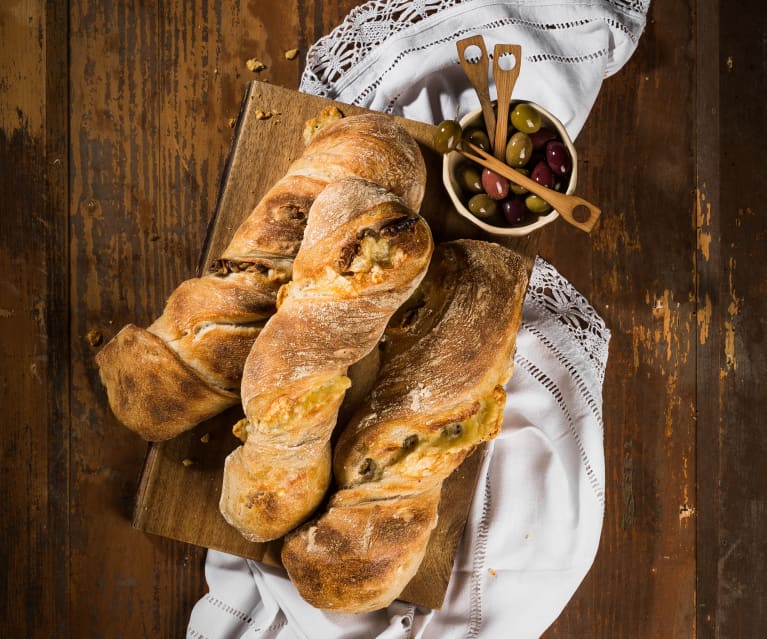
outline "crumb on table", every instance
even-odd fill
[[[252,72],[256,73],[260,72],[266,68],[265,64],[259,60],[255,58],[249,58],[245,64],[247,69]]]
[[[299,51],[295,48],[285,51],[284,56],[287,60],[291,60],[295,59],[298,55]]]

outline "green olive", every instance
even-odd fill
[[[485,193],[475,195],[469,200],[468,205],[469,210],[476,216],[483,219],[491,217],[496,213],[497,207],[496,202]]]
[[[483,129],[477,128],[471,128],[464,131],[463,139],[474,144],[487,152],[491,152],[490,140],[488,134]]]
[[[481,172],[477,167],[470,165],[462,165],[457,171],[457,176],[460,186],[466,191],[470,193],[479,193],[483,192],[483,187],[481,179]]]
[[[510,185],[511,190],[514,194],[521,195],[527,194],[529,191],[524,187],[511,182]],[[530,172],[529,169],[523,168],[518,168],[517,171],[522,174],[529,177]]]
[[[549,212],[553,208],[547,202],[538,196],[534,195],[529,195],[525,200],[525,204],[530,211],[535,214],[541,215]]]
[[[433,137],[433,147],[438,153],[445,154],[457,148],[458,144],[461,139],[462,133],[462,129],[458,122],[454,120],[445,120],[438,125]]]
[[[518,130],[510,139],[507,145],[505,155],[507,164],[513,167],[517,168],[525,166],[529,160],[531,156],[533,148],[531,138],[525,133]]]
[[[542,123],[540,113],[529,104],[525,103],[519,103],[512,111],[510,115],[510,122],[516,129],[527,134],[536,133],[541,127]]]

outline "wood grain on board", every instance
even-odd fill
[[[248,542],[221,517],[218,508],[224,459],[239,443],[231,433],[231,427],[242,415],[238,408],[223,414],[169,441],[151,445],[139,490],[134,519],[134,526],[147,532],[272,563],[279,562],[279,541],[266,544]],[[244,98],[230,157],[224,172],[219,200],[199,265],[200,273],[224,250],[236,229],[271,186],[284,175],[290,163],[302,153],[304,146],[302,134],[305,121],[317,116],[328,104],[334,104],[346,115],[361,113],[363,109],[300,93],[261,82],[251,82]],[[407,601],[434,608],[440,607],[447,587],[456,549],[467,517],[482,456],[479,450],[444,485],[438,525],[431,537],[426,559],[401,597]],[[432,125],[396,118],[418,142],[426,161],[428,178],[422,213],[430,224],[436,241],[479,234],[452,209],[441,182],[442,157],[431,149]],[[513,241],[524,247],[528,269],[533,266],[534,240]]]

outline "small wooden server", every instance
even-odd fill
[[[263,544],[249,542],[225,522],[218,510],[224,459],[240,443],[231,433],[232,426],[242,415],[241,409],[232,409],[169,441],[150,445],[137,496],[133,525],[142,531],[274,564],[279,564],[280,541]],[[198,268],[202,272],[224,249],[236,229],[270,187],[285,173],[290,163],[301,154],[304,145],[302,135],[304,123],[330,104],[334,104],[346,115],[362,113],[363,109],[259,82],[251,82],[244,98],[228,163],[222,179],[218,202]],[[403,600],[432,608],[441,607],[449,580],[457,547],[463,532],[484,451],[478,448],[444,484],[437,528],[432,533],[424,562],[401,596]],[[436,242],[463,237],[499,240],[486,237],[455,212],[442,186],[442,157],[431,148],[434,126],[396,117],[419,143],[426,163],[428,178],[421,214],[428,220]],[[521,254],[531,271],[537,245],[537,234],[522,238],[504,239],[503,243]]]

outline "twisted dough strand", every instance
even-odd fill
[[[184,281],[171,295],[162,314],[147,330],[128,323],[97,355],[96,361],[113,413],[125,425],[149,441],[169,439],[237,403],[243,366],[253,343],[268,318],[274,313],[277,291],[291,276],[293,259],[301,242],[310,205],[329,182],[350,175],[368,178],[403,198],[411,209],[418,210],[424,193],[425,165],[414,139],[389,117],[378,113],[344,118],[324,126],[313,137],[301,157],[291,165],[286,175],[267,193],[236,232],[230,244],[205,276]]]
[[[247,440],[226,459],[220,509],[226,520],[252,541],[264,541],[284,535],[311,514],[325,494],[330,478],[330,438],[342,399],[350,384],[347,369],[376,347],[391,316],[414,291],[427,269],[433,246],[429,226],[398,197],[369,181],[350,178],[331,183],[318,197],[312,207],[303,243],[294,263],[293,281],[281,289],[279,308],[256,340],[245,366],[241,393],[247,421],[240,428]]]
[[[422,562],[432,528],[436,525],[442,483],[479,444],[498,435],[506,396],[502,386],[510,376],[527,275],[519,255],[492,243],[463,240],[437,246],[428,274],[417,292],[392,319],[387,329],[381,370],[372,390],[341,435],[334,454],[334,471],[339,490],[331,498],[325,513],[287,537],[282,549],[282,561],[302,596],[315,607],[341,612],[366,612],[384,607],[400,594]]]

